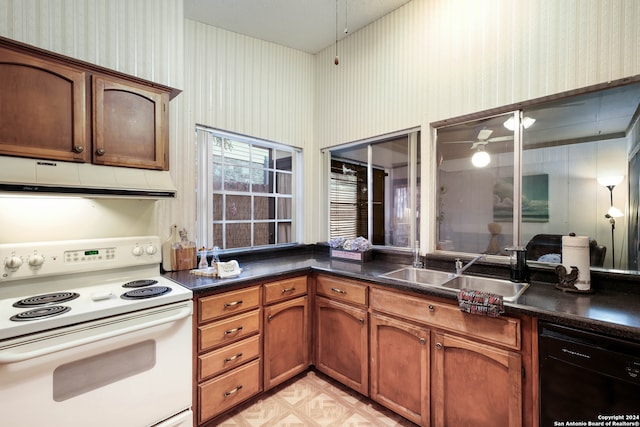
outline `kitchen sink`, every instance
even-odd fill
[[[517,283],[506,280],[496,279],[476,276],[460,275],[445,283],[444,287],[457,290],[465,289],[481,291],[501,295],[505,301],[515,301],[528,287],[529,283]]]
[[[493,293],[502,296],[504,301],[514,301],[525,292],[529,285],[528,283],[517,283],[505,280],[475,276],[463,275],[456,276],[455,274],[442,271],[410,267],[404,268],[381,274],[381,277],[403,281],[412,283],[417,285],[421,285],[443,289],[456,290],[467,289]]]
[[[380,275],[383,277],[419,284],[425,285],[440,286],[454,278],[456,274],[441,271],[410,267],[403,268]]]

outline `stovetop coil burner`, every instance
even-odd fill
[[[121,299],[129,299],[129,300],[150,298],[165,294],[170,292],[171,288],[164,286],[152,286],[146,287],[138,288],[128,291],[121,295]]]
[[[35,307],[50,304],[65,302],[70,301],[79,297],[79,294],[74,292],[54,292],[56,293],[51,293],[39,295],[34,296],[25,298],[14,303],[13,307],[19,308],[28,307]]]
[[[136,288],[154,285],[158,283],[158,281],[153,279],[144,279],[140,280],[137,280],[129,282],[128,282],[121,286],[128,288]]]
[[[40,307],[35,309],[22,312],[15,315],[10,318],[11,321],[25,321],[36,320],[50,317],[59,315],[67,312],[71,310],[71,308],[67,306],[62,306],[57,305],[53,306]]]

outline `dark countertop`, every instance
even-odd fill
[[[531,285],[516,302],[505,302],[505,314],[526,314],[540,319],[609,335],[636,340],[640,340],[640,293],[626,291],[624,288],[600,287],[590,294],[579,294],[564,292],[555,288],[553,284],[532,281]],[[240,261],[242,272],[239,277],[227,279],[218,279],[196,276],[188,271],[166,272],[165,276],[190,289],[196,294],[203,292],[216,292],[237,288],[257,280],[274,279],[299,273],[304,274],[314,271],[341,276],[383,285],[393,288],[414,292],[428,296],[435,296],[456,301],[457,292],[443,289],[417,285],[380,277],[381,274],[406,266],[407,264],[378,259],[360,264],[332,259],[323,253],[301,251],[299,255],[284,254],[274,258]]]

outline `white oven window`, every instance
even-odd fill
[[[53,398],[57,403],[108,385],[151,369],[156,365],[156,341],[148,340],[143,342],[117,349],[101,354],[62,365],[55,369],[53,373]]]

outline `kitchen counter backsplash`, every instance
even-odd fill
[[[640,277],[593,270],[591,276],[593,293],[587,294],[566,293],[555,288],[555,273],[553,268],[534,267],[529,269],[531,287],[514,303],[505,302],[506,313],[520,313],[536,317],[540,319],[629,339],[640,340]],[[404,283],[379,277],[381,274],[412,264],[411,254],[374,250],[373,261],[362,263],[336,260],[329,258],[329,245],[300,245],[295,247],[266,251],[255,251],[221,256],[222,261],[237,259],[242,269],[240,276],[228,279],[217,279],[193,275],[188,271],[166,272],[166,276],[190,289],[195,293],[228,290],[257,280],[276,279],[280,277],[317,271],[375,283],[393,288],[454,300],[457,296],[456,292]],[[509,279],[509,265],[497,265],[480,261],[471,267],[467,273]],[[436,255],[428,255],[425,259],[425,268],[454,272],[454,259]]]

